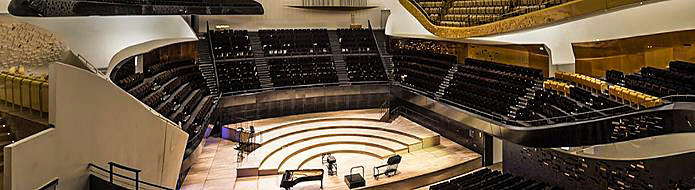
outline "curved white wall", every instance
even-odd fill
[[[138,50],[133,50],[130,56],[145,52],[155,48],[174,43],[197,40],[196,36],[181,16],[92,16],[88,17],[58,17],[48,18],[22,17],[17,19],[27,22],[52,32],[65,41],[69,49],[83,57],[97,68],[107,68],[129,56],[122,56],[118,60],[113,59],[115,55],[127,48],[141,44],[147,44],[147,46],[138,46]],[[168,43],[147,43],[152,41],[166,42]]]
[[[551,60],[553,65],[566,64],[573,64],[575,60],[571,43],[586,42],[598,40],[607,40],[669,32],[695,29],[695,0],[667,0],[632,7],[563,23],[527,30],[485,37],[479,37],[462,40],[462,42],[492,44],[544,44],[551,50]],[[422,27],[410,13],[404,14],[393,14],[389,21],[398,23],[389,23],[390,29],[388,34],[410,36],[433,36],[428,31],[414,30],[412,28]],[[392,6],[405,10],[397,1],[393,1]]]
[[[143,170],[140,177],[145,181],[171,188],[175,187],[182,161],[188,135],[176,125],[158,114],[108,80],[88,71],[64,64],[50,64],[49,68],[50,80],[50,121],[55,127],[5,147],[5,169],[5,190],[18,190],[35,189],[54,178],[59,177],[59,189],[69,190],[84,189],[87,185],[88,170],[87,165],[91,163],[104,167],[111,161]],[[128,172],[118,172],[122,174],[128,174]]]

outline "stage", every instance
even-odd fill
[[[367,186],[361,189],[412,189],[425,186],[481,167],[481,156],[474,152],[447,139],[401,116],[390,123],[378,121],[382,114],[376,109],[371,109],[288,116],[284,118],[275,118],[254,122],[264,139],[257,139],[261,147],[248,155],[241,163],[237,163],[237,153],[234,149],[236,144],[228,140],[217,138],[207,139],[201,156],[192,167],[185,180],[182,189],[226,189],[255,190],[280,189],[282,173],[290,169],[326,169],[321,162],[320,153],[332,153],[338,162],[337,176],[324,175],[323,181],[324,189],[348,189],[343,176],[348,175],[352,166],[364,166]],[[377,181],[373,176],[373,167],[385,164],[387,158],[397,154],[403,157],[398,167],[398,174],[392,177],[381,176]],[[321,181],[309,181],[296,184],[293,189],[319,189]]]

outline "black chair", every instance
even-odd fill
[[[399,155],[394,155],[396,156],[389,157],[387,161],[387,164],[375,167],[374,168],[374,178],[378,180],[379,175],[385,175],[389,177],[393,176],[397,174],[397,169],[398,165],[401,161],[401,156]]]

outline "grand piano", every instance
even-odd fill
[[[286,170],[282,177],[282,181],[281,182],[280,187],[285,189],[288,190],[294,186],[295,185],[302,182],[309,181],[313,181],[320,180],[321,182],[321,189],[323,189],[323,180],[324,170],[322,169],[306,169],[302,170]]]

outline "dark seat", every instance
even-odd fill
[[[397,171],[398,165],[401,161],[401,156],[399,155],[394,155],[396,156],[389,157],[387,161],[387,164],[379,166],[374,167],[374,178],[378,180],[379,175],[386,175],[388,178],[397,174]]]

